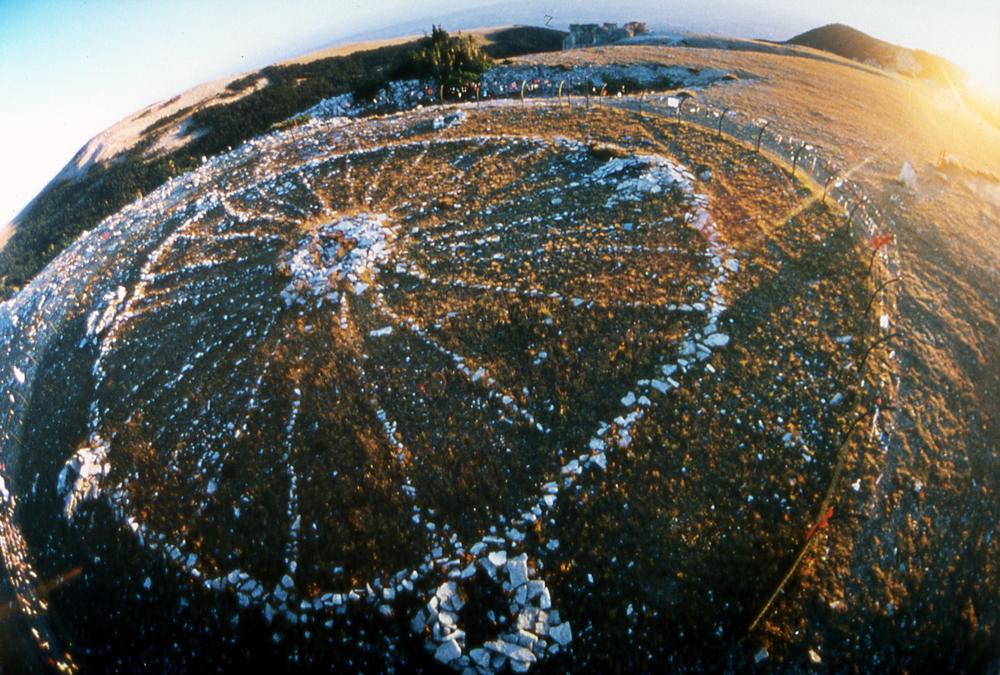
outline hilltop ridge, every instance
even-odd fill
[[[906,48],[878,39],[847,25],[834,23],[810,30],[789,39],[785,43],[814,48],[901,74],[946,84],[963,84],[966,78],[965,72],[947,59],[925,51]]]
[[[0,297],[7,297],[28,283],[48,262],[86,230],[131,201],[199,165],[203,157],[211,157],[260,134],[329,97],[379,88],[397,71],[421,42],[420,35],[398,41],[354,45],[354,49],[326,50],[238,76],[202,84],[168,100],[139,110],[91,139],[0,234]],[[469,31],[488,56],[497,59],[561,49],[564,32],[541,27],[513,26]]]

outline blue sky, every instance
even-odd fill
[[[966,68],[974,67],[976,77],[1000,90],[1000,0],[953,0],[949,3],[920,0],[776,0],[766,3],[749,0],[525,0],[503,3],[492,0],[363,0],[298,0],[290,3],[271,0],[0,0],[0,149],[0,223],[7,223],[69,160],[88,139],[139,108],[174,95],[201,82],[260,67],[270,62],[340,41],[418,33],[428,28],[432,20],[452,29],[512,22],[542,24],[549,15],[557,28],[576,21],[640,19],[655,25],[779,39],[828,22],[843,22],[887,40],[944,54]]]

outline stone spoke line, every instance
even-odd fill
[[[534,300],[541,299],[560,303],[573,308],[592,309],[596,308],[645,309],[685,314],[695,312],[705,312],[706,306],[704,302],[692,298],[690,302],[666,302],[658,303],[642,301],[622,301],[617,299],[584,297],[576,294],[565,296],[557,291],[547,291],[536,288],[466,281],[462,279],[442,279],[429,274],[422,270],[420,266],[406,259],[405,254],[399,254],[399,260],[393,270],[396,274],[404,275],[440,288],[453,288],[461,290],[516,296]],[[737,261],[733,259],[728,264],[732,270],[738,267]],[[706,257],[714,261],[715,254],[706,253]]]
[[[408,317],[401,317],[392,310],[381,295],[377,293],[375,306],[387,317],[398,324],[404,325],[429,346],[447,358],[453,368],[462,374],[469,382],[485,388],[487,398],[495,405],[499,405],[504,412],[515,418],[521,418],[529,425],[545,435],[550,432],[528,411],[519,406],[511,395],[499,387],[495,379],[489,375],[484,367],[471,367],[472,360],[443,346],[423,329],[415,319]]]

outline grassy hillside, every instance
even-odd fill
[[[199,111],[182,110],[145,128],[142,141],[110,162],[93,167],[77,180],[51,184],[30,206],[7,245],[0,251],[0,298],[8,297],[30,281],[43,267],[78,236],[141,195],[150,192],[169,179],[198,165],[201,157],[215,155],[269,130],[272,126],[329,97],[356,91],[371,91],[403,72],[415,74],[409,66],[413,53],[422,46],[424,39],[302,63],[271,66],[231,82],[228,88],[236,93],[251,88],[264,77],[268,85],[231,102],[212,106]],[[561,48],[562,32],[542,28],[514,27],[486,35],[483,51],[492,58],[502,58]],[[154,134],[190,114],[189,140],[183,147],[167,154],[150,157]]]
[[[857,61],[876,65],[884,69],[946,84],[950,82],[958,84],[965,81],[965,72],[944,58],[919,50],[912,50],[877,39],[851,27],[840,24],[831,24],[799,34],[786,42],[792,44],[806,46],[829,52]]]
[[[538,60],[553,66],[608,60],[679,64],[694,67],[740,70],[748,86],[705,88],[698,99],[717,107],[738,110],[792,138],[808,139],[863,184],[888,231],[894,232],[901,256],[900,315],[895,329],[905,336],[896,352],[902,367],[900,390],[906,392],[895,417],[900,427],[893,449],[873,465],[871,478],[858,486],[874,495],[865,509],[851,512],[839,524],[853,541],[850,561],[836,555],[810,564],[799,591],[787,594],[764,630],[769,659],[761,667],[792,672],[808,670],[807,649],[821,649],[824,665],[855,657],[894,671],[935,669],[944,672],[986,672],[997,657],[996,632],[1000,619],[995,590],[998,586],[1000,501],[995,498],[1000,474],[1000,308],[997,234],[1000,230],[1000,183],[986,179],[986,174],[1000,174],[1000,132],[938,86],[924,80],[894,77],[829,61],[736,50],[631,46],[542,56]],[[910,161],[919,174],[918,190],[907,189],[897,181],[903,161]],[[956,554],[969,563],[976,572],[957,573]],[[937,165],[943,149],[959,164]],[[818,637],[814,625],[825,625],[825,637]],[[791,650],[775,646],[788,640]]]
[[[485,35],[486,43],[483,50],[493,58],[500,59],[535,53],[558,51],[562,50],[562,42],[566,32],[546,28],[527,26],[517,26]]]

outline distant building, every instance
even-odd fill
[[[569,34],[564,38],[563,49],[609,44],[629,37],[648,32],[646,24],[642,22],[629,22],[620,27],[614,23],[592,24],[571,24]]]

